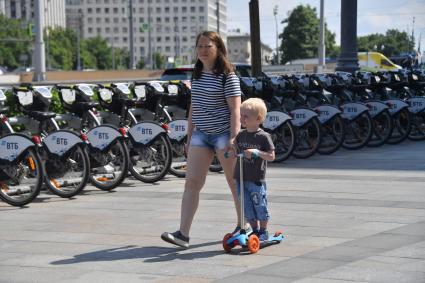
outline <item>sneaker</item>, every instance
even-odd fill
[[[259,239],[261,242],[266,241],[267,241],[269,237],[268,232],[267,230],[262,230],[264,231],[259,231]]]
[[[186,236],[182,235],[180,231],[177,231],[173,233],[164,232],[161,236],[162,239],[167,242],[184,248],[189,248],[189,237],[184,237]]]

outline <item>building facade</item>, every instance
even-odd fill
[[[236,34],[234,35],[228,35],[227,40],[227,49],[229,58],[232,62],[247,63],[251,63],[252,52],[251,51],[250,34]],[[266,65],[270,64],[273,57],[273,49],[266,45],[262,43],[261,46],[261,57],[262,65]]]
[[[66,0],[67,26],[75,30],[80,30],[83,38],[89,38],[99,36],[106,39],[112,47],[129,49],[130,43],[129,20],[129,5],[132,1],[133,13],[133,33],[134,61],[138,62],[142,57],[149,66],[154,53],[158,53],[167,58],[170,62],[175,59],[184,64],[192,63],[195,58],[195,52],[194,47],[197,34],[201,31],[208,30],[219,31],[222,37],[226,40],[227,23],[227,0],[106,0]],[[217,9],[219,13],[217,18]]]
[[[0,0],[0,14],[3,7],[4,13],[8,18],[20,19],[24,20],[28,22],[32,22],[34,17],[34,0]],[[66,26],[65,6],[65,2],[61,0],[41,0],[45,2],[44,3],[45,14],[44,19],[44,27],[61,27],[65,28]]]

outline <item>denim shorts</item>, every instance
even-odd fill
[[[244,213],[247,220],[251,222],[256,220],[265,221],[270,218],[267,206],[267,188],[265,182],[256,182],[244,181],[244,188],[245,186],[244,195]],[[240,197],[240,184],[237,179],[237,188],[238,194]]]
[[[228,146],[230,137],[230,132],[227,132],[215,134],[208,134],[201,131],[195,128],[192,134],[190,142],[190,146],[196,146],[209,148],[213,150],[222,150],[226,148]]]

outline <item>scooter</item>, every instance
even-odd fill
[[[231,249],[239,245],[244,248],[248,248],[251,253],[256,253],[259,249],[270,245],[279,244],[284,238],[283,234],[281,230],[277,231],[273,236],[269,236],[268,240],[260,241],[257,235],[253,231],[252,229],[245,229],[244,204],[244,189],[243,160],[245,154],[241,153],[237,155],[240,171],[240,198],[241,220],[240,226],[241,228],[239,234],[235,234],[229,233],[225,235],[222,242],[223,248],[227,253],[231,252]],[[226,151],[225,158],[229,157],[229,155]]]

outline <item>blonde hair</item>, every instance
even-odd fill
[[[267,110],[267,108],[263,100],[259,98],[250,98],[246,100],[241,104],[241,109],[248,111],[254,114],[259,118],[261,122],[264,122],[266,116]]]

